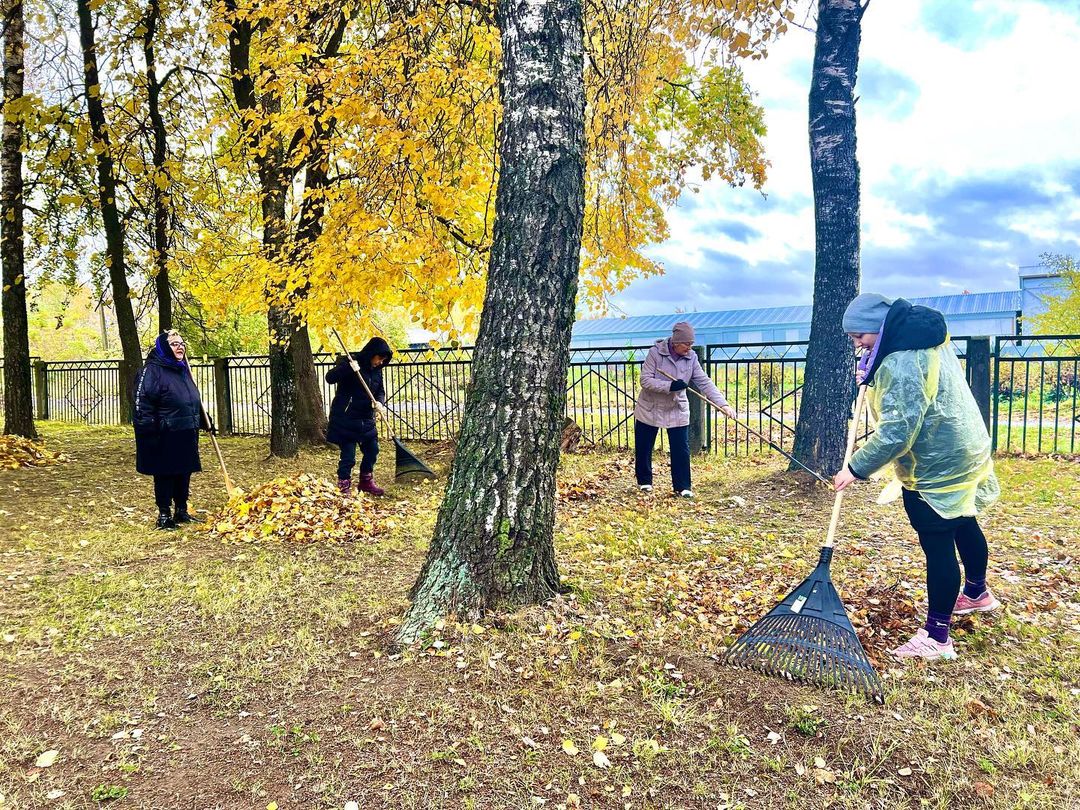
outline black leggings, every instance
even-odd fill
[[[191,473],[177,475],[154,475],[154,485],[155,501],[161,514],[170,512],[171,506],[175,501],[177,512],[186,512],[190,489],[190,483]]]
[[[958,550],[968,580],[985,580],[988,560],[988,548],[986,539],[975,517],[943,518],[916,492],[904,488],[903,493],[904,506],[912,526],[917,533],[927,561],[927,590],[930,611],[941,614],[951,614],[961,587],[961,576],[956,554]]]

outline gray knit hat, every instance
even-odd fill
[[[856,334],[879,333],[882,329],[884,321],[894,301],[878,293],[863,293],[856,297],[848,306],[843,316],[842,327],[845,333]]]
[[[693,343],[695,338],[694,328],[688,322],[682,321],[674,324],[672,334],[672,343]]]

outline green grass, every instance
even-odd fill
[[[997,462],[1005,496],[983,521],[992,545],[991,581],[1007,608],[998,616],[964,620],[955,631],[960,660],[939,666],[898,665],[884,654],[918,627],[923,608],[922,555],[898,505],[876,506],[874,485],[861,484],[846,502],[833,578],[888,689],[885,705],[726,668],[719,661],[728,643],[804,577],[816,558],[831,504],[828,492],[783,475],[778,458],[696,458],[694,503],[663,495],[666,472],[658,463],[656,493],[637,494],[628,454],[589,453],[564,459],[556,543],[561,573],[573,590],[549,604],[461,628],[450,619],[419,648],[397,653],[388,647],[430,538],[441,486],[390,486],[390,502],[370,505],[393,524],[378,536],[335,545],[220,544],[202,532],[156,533],[150,486],[133,472],[131,438],[122,430],[45,425],[46,440],[72,458],[62,466],[0,472],[0,793],[11,807],[95,807],[106,798],[120,807],[214,806],[336,808],[355,800],[362,807],[638,807],[1070,807],[1080,775],[1077,735],[1080,676],[1080,578],[1073,563],[1080,551],[1080,464],[1013,457]],[[335,458],[329,448],[286,462],[267,460],[263,439],[224,439],[231,474],[242,487],[301,470],[332,477]],[[195,479],[193,507],[216,510],[225,498],[207,452],[208,471]],[[445,452],[416,447],[436,467],[446,469]],[[34,768],[39,753],[59,750],[54,766]],[[390,481],[392,458],[382,458],[377,478]],[[610,768],[592,761],[600,737]]]

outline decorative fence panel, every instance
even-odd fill
[[[1080,453],[1080,335],[981,338],[959,337],[952,341],[987,420],[999,453]],[[734,455],[769,451],[767,440],[790,450],[802,394],[807,341],[782,343],[722,344],[697,347],[705,371],[759,437],[705,407],[701,427],[704,447],[711,452]],[[383,374],[395,433],[405,440],[448,440],[457,434],[471,377],[472,348],[402,350]],[[633,446],[633,411],[640,384],[640,367],[649,346],[571,349],[566,392],[566,415],[579,425],[586,445],[626,448]],[[122,362],[114,360],[35,362],[33,381],[37,418],[94,424],[120,424],[130,420],[130,405],[122,406]],[[270,430],[270,370],[267,356],[238,356],[207,362],[193,361],[192,370],[207,411],[223,431],[266,436]],[[314,359],[327,410],[335,388],[323,380],[337,356],[319,353]],[[872,430],[867,420],[862,433]]]
[[[995,415],[992,428],[995,446],[999,452],[1048,454],[1077,452],[1080,445],[1080,410],[1077,405],[1080,389],[1080,335],[1060,335],[1056,336],[1000,337],[995,339],[994,353],[993,410]]]

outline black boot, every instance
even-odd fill
[[[198,523],[203,522],[202,519],[192,516],[188,511],[186,505],[182,506],[178,505],[175,512],[175,516],[174,520],[175,524]]]
[[[159,515],[156,526],[157,530],[174,530],[178,527],[168,511],[161,511]]]

